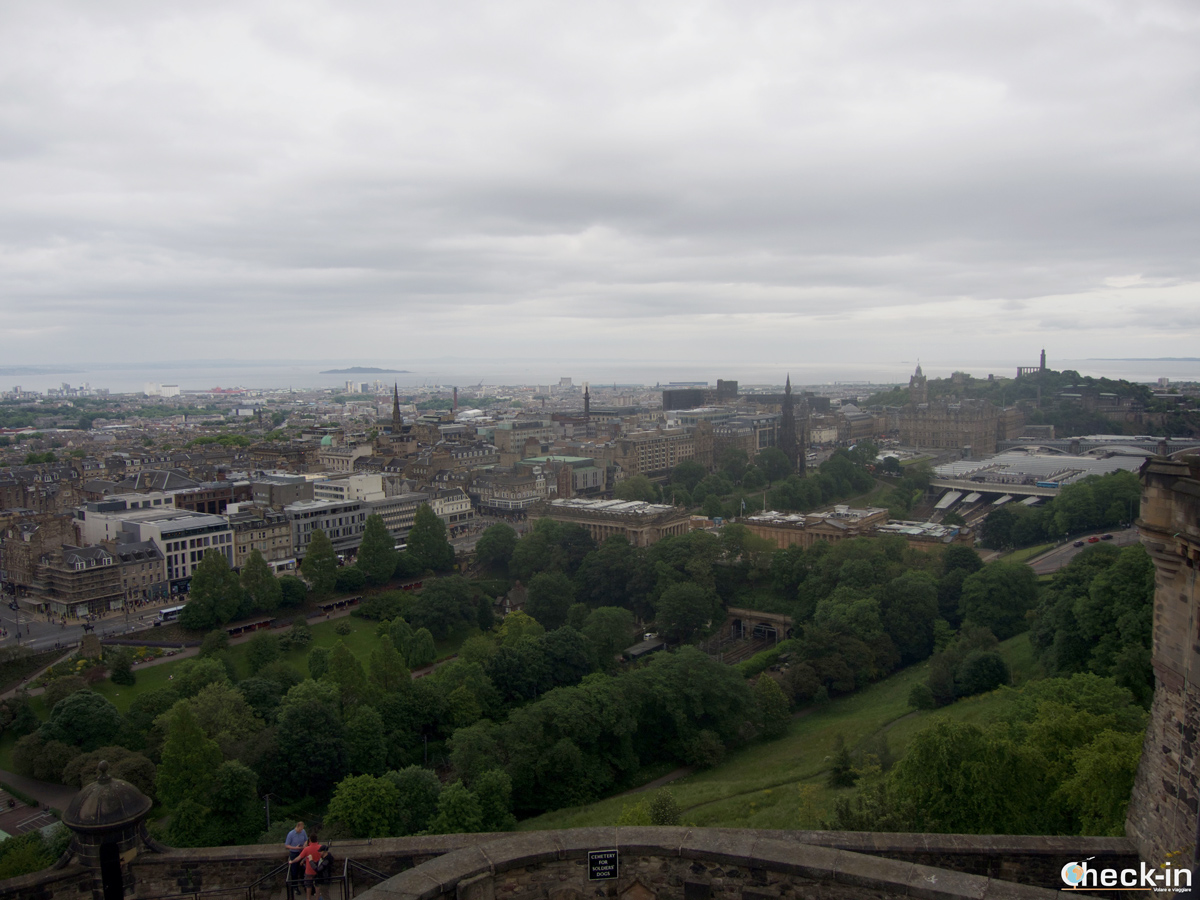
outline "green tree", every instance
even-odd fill
[[[345,826],[355,838],[377,838],[389,836],[397,832],[397,813],[401,805],[401,796],[395,785],[387,778],[368,775],[359,775],[346,778],[337,785],[329,805],[328,820]]]
[[[402,837],[426,830],[437,812],[441,783],[434,772],[414,765],[397,771],[390,771],[384,777],[394,785],[399,795],[395,834]]]
[[[242,598],[241,587],[237,574],[231,570],[225,554],[215,549],[208,549],[194,571],[189,588],[190,597],[180,615],[180,625],[189,630],[207,630],[218,624],[223,624],[233,619],[240,607]]]
[[[345,738],[347,747],[349,771],[353,773],[372,775],[382,775],[385,769],[386,751],[384,724],[378,712],[365,704],[356,708],[347,718],[345,726]]]
[[[281,589],[281,606],[288,608],[296,608],[303,605],[307,598],[308,588],[304,581],[293,575],[284,575],[277,578]]]
[[[989,691],[1009,683],[1011,677],[1008,666],[1000,655],[993,651],[974,651],[965,658],[954,675],[957,696],[969,696]]]
[[[1025,629],[1027,612],[1035,606],[1037,598],[1037,580],[1031,568],[1021,564],[993,562],[964,579],[960,606],[964,621],[990,629],[999,640],[1005,640]]]
[[[764,673],[755,682],[753,693],[761,734],[769,740],[786,734],[790,720],[790,711],[787,699],[779,685],[775,680]]]
[[[255,841],[263,829],[264,819],[261,804],[257,791],[257,776],[253,770],[236,760],[229,760],[222,763],[213,774],[211,789],[205,798],[208,808],[205,824],[206,838],[205,843],[211,845],[245,844]]]
[[[493,768],[484,772],[476,779],[471,788],[478,799],[481,812],[481,831],[490,832],[512,831],[516,825],[516,820],[512,813],[512,779],[501,769]]]
[[[357,557],[356,565],[363,573],[368,584],[382,585],[391,579],[396,568],[398,556],[395,550],[395,542],[381,516],[373,514],[366,518],[362,540]]]
[[[366,676],[361,664],[348,648],[340,639],[335,645],[330,656],[329,667],[323,678],[338,686],[342,710],[347,710],[365,698],[367,686]]]
[[[1040,763],[1026,750],[970,724],[940,718],[916,734],[905,754],[889,773],[889,787],[906,820],[905,829],[951,833],[980,833],[1021,834],[1044,833],[1041,818],[1047,795]]]
[[[198,655],[201,658],[214,657],[227,651],[229,647],[229,635],[226,629],[216,629],[207,633],[202,640]]]
[[[481,831],[483,824],[483,811],[478,797],[459,781],[455,781],[442,791],[438,799],[437,814],[429,827],[429,831],[434,834],[473,833]]]
[[[411,674],[401,654],[395,647],[390,636],[386,634],[380,637],[378,646],[371,651],[368,663],[369,681],[378,690],[388,693],[405,689],[411,686]]]
[[[487,528],[480,537],[475,546],[475,552],[478,563],[486,569],[496,572],[506,572],[518,539],[516,531],[504,523],[495,523]]]
[[[60,701],[77,692],[88,689],[87,681],[80,675],[61,675],[50,680],[43,691],[43,701],[48,709],[53,709]]]
[[[338,567],[335,581],[335,590],[340,593],[354,593],[362,590],[367,582],[366,577],[357,564]]]
[[[283,589],[259,550],[253,549],[242,566],[240,582],[247,614],[274,612],[282,603]]]
[[[309,545],[300,566],[300,570],[311,586],[313,592],[319,596],[326,596],[335,589],[337,578],[337,557],[331,541],[322,529],[314,529]]]
[[[316,680],[320,680],[328,670],[329,666],[330,652],[329,648],[315,647],[307,654],[307,668],[312,679]]]
[[[116,743],[124,724],[119,712],[111,702],[90,690],[83,690],[71,694],[55,704],[47,721],[40,727],[39,732],[44,741],[56,741],[88,751],[107,745]]]
[[[714,593],[695,583],[678,583],[670,586],[663,593],[658,602],[655,621],[659,630],[668,641],[681,642],[689,639],[712,618],[717,609],[717,599]]]
[[[446,571],[454,567],[454,551],[447,538],[445,525],[427,504],[422,504],[416,512],[413,525],[407,537],[407,553],[413,557],[422,570],[437,571]]]
[[[793,473],[791,462],[783,451],[776,447],[769,447],[760,452],[755,461],[756,466],[763,472],[769,483],[773,483],[785,479]]]
[[[437,652],[432,633],[426,628],[419,628],[405,645],[405,659],[410,669],[416,670],[430,665],[437,659]]]
[[[937,584],[924,572],[910,572],[893,579],[881,591],[882,621],[884,630],[897,646],[903,661],[906,665],[926,658],[933,652],[934,634],[934,625],[939,613]]]
[[[635,621],[633,615],[629,610],[617,607],[600,607],[589,614],[583,625],[582,633],[592,643],[601,667],[610,672],[617,667],[617,658],[633,641]]]
[[[122,648],[109,653],[108,657],[111,681],[115,684],[125,686],[130,686],[136,683],[136,676],[132,670],[133,657],[129,650]]]
[[[432,580],[423,587],[408,615],[409,620],[414,628],[427,628],[436,639],[446,640],[452,633],[465,630],[476,624],[478,615],[473,589],[468,580],[458,575]]]
[[[156,788],[159,799],[169,807],[175,807],[188,798],[205,797],[211,785],[213,774],[223,761],[218,744],[205,736],[188,705],[179,703],[171,713],[168,722],[167,738],[163,746],[161,761],[157,771]]]
[[[645,475],[634,475],[623,480],[617,484],[614,490],[614,497],[621,500],[632,501],[656,502],[658,498],[658,492],[652,482]]]
[[[550,632],[566,624],[568,610],[574,601],[574,588],[572,582],[564,573],[542,573],[536,575],[529,583],[525,611]]]
[[[829,786],[835,788],[853,787],[858,782],[859,774],[854,767],[849,750],[845,745],[843,735],[837,734],[831,769],[826,780]]]
[[[749,461],[745,451],[735,447],[728,447],[721,454],[717,463],[718,468],[724,476],[734,483],[740,483],[746,471]]]
[[[251,672],[255,674],[259,673],[263,668],[279,659],[281,655],[280,640],[278,636],[265,632],[259,632],[252,637],[247,646],[246,655],[246,660]]]
[[[216,742],[225,758],[235,758],[243,755],[247,746],[264,727],[264,723],[257,717],[240,689],[226,682],[217,682],[206,686],[186,702],[197,723],[206,736]]]
[[[1088,835],[1125,836],[1126,811],[1132,794],[1134,779],[1142,751],[1143,735],[1137,732],[1127,733],[1105,730],[1089,743],[1073,752],[1074,773],[1062,784],[1062,794],[1072,806],[1081,820],[1081,834]]]
[[[694,490],[697,484],[708,474],[705,468],[701,463],[689,459],[679,463],[672,471],[670,478],[672,484],[678,485],[690,493]]]
[[[278,716],[277,765],[279,773],[275,790],[286,798],[299,798],[307,795],[325,797],[348,772],[348,757],[343,728],[336,707],[312,694],[294,693],[305,686],[301,685],[292,690],[285,699]]]

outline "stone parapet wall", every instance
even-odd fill
[[[403,873],[359,895],[364,900],[580,900],[609,896],[623,900],[869,900],[916,896],[936,900],[1050,900],[1061,896],[1059,891],[917,865],[913,863],[775,839],[752,831],[674,828],[589,828],[511,836],[450,853]],[[615,848],[619,853],[618,878],[604,881],[588,881],[587,851]]]
[[[91,871],[83,866],[73,864],[60,870],[50,869],[18,877],[0,880],[0,900],[80,900],[91,897],[93,878]]]
[[[875,857],[882,861],[939,868],[947,878],[960,873],[978,877],[981,882],[1001,880],[1045,887],[1059,884],[1059,870],[1066,862],[1094,857],[1099,862],[1117,867],[1136,866],[1136,851],[1124,838],[988,836],[802,831],[762,831],[735,829],[620,829],[608,828],[557,832],[533,832],[526,835],[496,834],[448,835],[337,842],[332,847],[338,862],[350,858],[391,876],[463,849],[482,847],[503,840],[533,840],[551,848],[555,860],[567,837],[580,832],[589,840],[626,841],[629,834],[644,842],[647,835],[672,834],[677,849],[685,835],[749,848],[761,840],[796,853],[815,849]],[[141,852],[132,862],[133,898],[178,897],[184,890],[244,889],[281,866],[286,856],[277,844],[193,849],[175,849],[162,853]],[[0,882],[0,900],[77,900],[90,896],[91,874],[83,866],[75,865]],[[272,897],[284,883],[280,873],[263,884],[256,897]],[[700,874],[661,870],[664,878],[696,882]],[[355,880],[358,887],[371,887],[371,880],[365,876]],[[715,900],[715,896],[688,896],[682,900]],[[538,875],[535,883],[548,884],[546,873]],[[733,878],[723,868],[719,879]]]

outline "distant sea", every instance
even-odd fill
[[[812,362],[700,361],[653,363],[638,361],[567,359],[442,359],[428,360],[345,359],[277,361],[193,360],[189,361],[43,364],[0,368],[0,389],[44,390],[66,383],[75,388],[87,382],[93,389],[106,388],[114,393],[140,392],[149,384],[175,384],[183,391],[204,391],[216,388],[281,389],[343,388],[347,381],[396,383],[403,389],[444,386],[557,385],[562,377],[598,385],[665,385],[671,382],[708,382],[714,386],[718,378],[735,380],[744,386],[781,384],[788,373],[794,384],[812,386],[843,384],[877,385],[907,383],[917,360]],[[1151,383],[1164,376],[1173,381],[1200,381],[1200,360],[1094,359],[1048,359],[1048,365],[1055,369],[1073,369],[1085,375]],[[926,376],[944,377],[959,369],[981,378],[990,373],[1011,377],[1019,365],[1036,365],[1037,357],[995,361],[921,362]],[[408,374],[341,376],[320,374],[322,370],[356,365],[409,370]]]

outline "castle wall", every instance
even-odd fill
[[[1175,865],[1193,867],[1198,825],[1197,735],[1200,730],[1200,696],[1195,685],[1200,675],[1200,635],[1197,631],[1199,595],[1196,576],[1200,561],[1200,457],[1190,457],[1188,463],[1156,456],[1142,467],[1143,490],[1139,528],[1142,541],[1154,561],[1156,574],[1152,658],[1157,687],[1125,828],[1144,861],[1157,865],[1170,858]]]

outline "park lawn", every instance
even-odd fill
[[[1000,693],[968,698],[937,711],[914,711],[906,703],[910,689],[928,675],[927,661],[911,667],[857,693],[831,701],[825,708],[805,710],[805,714],[793,719],[785,737],[737,750],[718,766],[671,782],[670,789],[682,809],[682,821],[688,825],[774,829],[816,829],[831,814],[835,799],[847,791],[826,787],[825,778],[839,734],[852,751],[872,744],[885,735],[893,757],[900,757],[915,733],[937,714],[982,723],[995,716],[1006,701]],[[551,812],[519,823],[518,830],[555,829],[616,824],[624,808],[645,799],[648,795],[607,798],[594,804]],[[1002,655],[1025,679],[1032,670],[1032,653],[1025,634],[1000,644]]]

